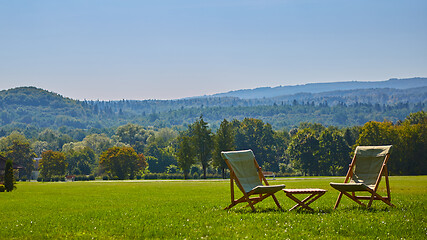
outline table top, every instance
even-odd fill
[[[283,189],[284,192],[291,193],[317,193],[326,192],[327,190],[316,188],[307,188],[303,189]]]

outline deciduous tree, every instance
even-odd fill
[[[288,153],[290,157],[294,163],[294,166],[305,174],[312,175],[317,175],[319,171],[319,163],[316,157],[317,152],[319,148],[319,143],[315,136],[313,132],[308,129],[302,129],[304,130],[299,130],[297,134],[293,137],[288,148]]]
[[[112,147],[106,151],[101,154],[100,161],[100,165],[107,173],[111,178],[126,179],[133,179],[135,175],[141,168],[140,159],[135,151],[132,147]]]
[[[394,128],[392,126],[394,125],[390,122],[380,122],[370,121],[361,128],[359,137],[356,142],[356,145],[365,146],[388,145],[392,145],[393,143],[397,143],[398,135]]]
[[[280,138],[280,136],[275,134],[270,124],[264,124],[262,120],[258,119],[249,118],[245,118],[240,124],[236,124],[233,120],[232,124],[238,126],[236,130],[235,141],[236,149],[242,150],[245,149],[252,149],[256,156],[257,156],[257,160],[260,165],[267,170],[279,171],[278,161],[284,155],[283,149],[280,145],[285,144],[283,139]]]
[[[42,158],[40,162],[40,174],[43,178],[48,179],[52,177],[53,176],[57,176],[64,175],[67,167],[67,164],[65,154],[61,152],[51,151],[53,150],[49,150],[42,153]]]
[[[167,166],[176,164],[176,160],[174,156],[174,153],[175,149],[171,146],[170,145],[162,147],[162,145],[155,144],[157,143],[155,142],[150,142],[150,143],[146,145],[145,151],[145,155],[149,164],[149,166],[150,172],[154,172],[158,173],[165,172],[167,167]]]
[[[14,141],[22,142],[25,143],[29,143],[28,139],[21,133],[17,131],[13,131],[11,134],[6,137],[4,137],[0,138],[0,151],[7,151],[8,146],[12,146]]]
[[[319,171],[321,175],[333,175],[344,174],[345,168],[350,162],[351,159],[349,154],[351,150],[343,136],[340,135],[340,132],[334,129],[325,129],[321,134],[319,138],[319,150],[317,156],[319,160]]]
[[[72,149],[68,152],[66,154],[66,160],[68,164],[67,170],[69,174],[73,174],[80,175],[80,174],[87,175],[91,174],[93,168],[96,160],[96,157],[94,151],[90,148],[86,146],[85,147],[76,149]]]
[[[183,135],[179,137],[179,147],[176,154],[179,168],[183,171],[185,180],[189,178],[188,177],[191,165],[195,164],[195,156],[196,156],[192,141],[190,137],[185,135]]]
[[[91,148],[98,155],[115,145],[114,141],[105,134],[98,134],[94,133],[96,134],[91,134],[87,136],[83,139],[82,144]]]
[[[206,173],[209,163],[209,161],[212,155],[213,140],[212,133],[208,125],[208,123],[203,120],[203,116],[200,116],[199,120],[198,120],[190,126],[191,136],[196,156],[198,160],[201,164],[203,169],[203,178],[206,179]]]
[[[147,143],[147,139],[150,135],[150,133],[146,131],[143,127],[138,125],[129,123],[129,124],[122,126],[118,127],[116,133],[118,137],[119,141],[131,145],[129,146],[133,147],[136,152],[141,153],[143,152],[145,144]]]
[[[223,151],[228,151],[235,150],[234,139],[234,131],[232,125],[225,118],[221,123],[219,128],[216,133],[214,137],[214,141],[213,158],[212,156],[213,162],[213,166],[221,169],[222,173],[222,177],[225,178],[225,169],[227,169],[227,166],[225,162],[222,158],[221,153]]]
[[[35,155],[32,151],[28,142],[23,142],[16,140],[14,140],[12,144],[12,145],[7,148],[6,157],[11,160],[16,164],[24,168],[19,171],[19,177],[25,176],[29,179],[30,179],[32,170],[34,169],[34,165],[33,160],[35,156]]]

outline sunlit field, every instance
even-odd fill
[[[278,211],[272,199],[267,199],[257,205],[257,212],[252,212],[243,203],[227,211],[222,209],[229,205],[230,197],[229,181],[223,180],[191,181],[108,181],[52,183],[18,183],[16,191],[0,193],[0,239],[63,239],[67,238],[90,239],[140,239],[144,238],[165,239],[242,239],[246,238],[279,239],[361,239],[425,239],[427,235],[426,211],[427,193],[427,176],[416,176],[412,177],[390,177],[393,208],[379,201],[375,201],[372,208],[364,209],[344,196],[338,210],[332,210],[338,193],[329,187],[329,181],[342,182],[344,177],[298,178],[282,178],[275,180],[269,180],[271,184],[286,184],[288,188],[322,188],[329,191],[310,206],[316,211],[286,211],[295,204],[281,192],[276,195],[285,211]]]

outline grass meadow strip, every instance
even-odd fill
[[[329,191],[310,206],[316,211],[278,211],[272,199],[267,199],[257,205],[257,212],[253,213],[242,204],[227,211],[223,210],[229,203],[230,195],[229,182],[224,180],[192,181],[110,181],[43,183],[32,182],[18,183],[17,190],[9,193],[0,193],[0,239],[139,239],[143,238],[156,239],[243,239],[247,238],[276,239],[352,239],[356,238],[373,239],[425,239],[427,235],[426,213],[427,191],[427,176],[392,176],[390,180],[392,195],[392,202],[396,207],[392,208],[379,201],[375,201],[371,209],[364,209],[344,196],[338,210],[332,210],[338,193],[329,187],[329,181],[342,181],[344,177],[334,178],[323,177],[317,178],[283,178],[271,180],[272,184],[286,184],[288,188],[322,188]],[[295,204],[280,191],[277,196],[283,208],[288,209]]]

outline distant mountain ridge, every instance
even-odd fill
[[[211,95],[208,97],[235,97],[244,99],[270,98],[301,93],[315,93],[350,90],[361,89],[389,88],[396,89],[405,89],[423,87],[427,87],[427,78],[420,78],[412,78],[400,79],[394,78],[384,81],[365,81],[367,82],[360,81],[342,82],[320,83],[311,83],[303,85],[268,87],[264,87],[252,89],[244,89]]]

